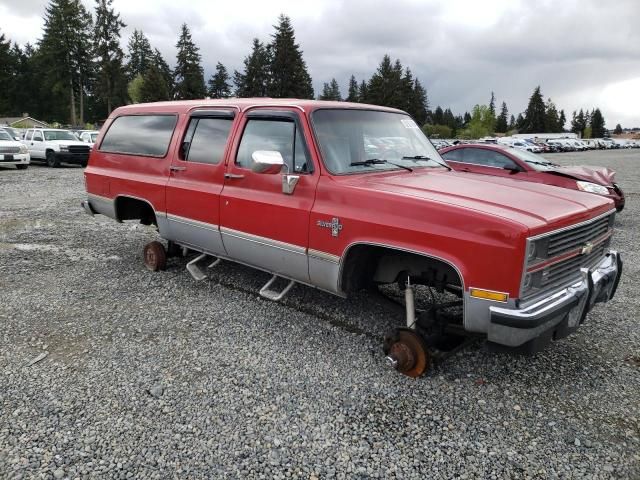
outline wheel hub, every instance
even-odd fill
[[[430,356],[422,339],[418,333],[410,329],[402,328],[404,329],[398,329],[391,335],[385,339],[384,350],[388,363],[399,372],[413,378],[423,375],[430,365]]]

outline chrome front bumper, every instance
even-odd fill
[[[523,304],[515,309],[490,306],[490,320],[487,335],[489,342],[509,347],[520,347],[529,343],[529,350],[536,351],[546,346],[550,341],[565,337],[577,329],[583,322],[587,314],[596,303],[605,302],[614,297],[622,271],[622,259],[616,251],[609,251],[599,264],[591,269],[582,268],[582,278],[572,285],[541,299],[537,299],[528,304]]]

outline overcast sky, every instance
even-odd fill
[[[123,48],[133,29],[141,29],[172,65],[175,61],[175,45],[181,23],[186,21],[201,52],[206,76],[211,75],[218,60],[230,70],[240,69],[255,36],[267,42],[280,12],[290,16],[318,95],[324,82],[337,78],[345,97],[349,75],[354,74],[358,80],[371,77],[385,52],[409,67],[427,89],[431,107],[451,107],[455,114],[470,110],[477,103],[489,103],[490,91],[496,92],[497,108],[504,99],[513,114],[523,111],[534,87],[540,84],[545,98],[549,97],[570,116],[573,109],[601,107],[608,129],[620,123],[624,126],[640,126],[640,0],[583,0],[541,1],[496,0],[492,1],[464,0],[430,1],[406,0],[384,1],[366,0],[258,0],[254,1],[160,0],[114,0],[113,5],[127,25],[123,32]],[[0,0],[0,31],[19,44],[34,43],[42,36],[42,16],[47,0]],[[93,12],[95,1],[81,0]]]

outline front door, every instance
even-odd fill
[[[220,234],[220,194],[224,183],[225,159],[228,143],[235,115],[233,110],[195,110],[189,115],[186,128],[177,129],[185,132],[178,144],[178,151],[173,156],[166,188],[166,216],[168,231],[164,236],[168,239],[215,255],[225,253]]]
[[[250,110],[243,118],[234,148],[235,155],[229,158],[224,187],[222,192],[220,213],[222,239],[228,255],[244,263],[305,282],[309,282],[308,260],[307,255],[309,218],[314,199],[319,173],[315,167],[308,147],[310,139],[306,138],[304,126],[306,121],[302,114],[292,109],[258,109]],[[252,170],[253,154],[258,151],[279,152],[285,164],[281,173],[257,173]],[[287,174],[297,178],[295,188],[289,193],[283,193],[283,176]]]
[[[29,149],[31,150],[31,154],[34,158],[41,159],[45,159],[46,155],[45,154],[43,131],[39,130],[34,130],[32,134],[32,138]]]

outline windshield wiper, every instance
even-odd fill
[[[413,169],[409,167],[382,159],[378,159],[374,158],[375,159],[369,159],[361,161],[351,162],[348,166],[371,166],[381,164],[388,164],[393,165],[406,170],[413,172]]]
[[[402,158],[403,160],[424,161],[431,161],[441,166],[447,168],[451,172],[452,168],[445,164],[441,163],[434,159],[430,157],[422,155],[415,155],[413,156],[403,156]]]
[[[554,167],[559,166],[550,162],[542,162],[530,160],[525,161],[528,163],[540,165],[545,166],[552,166]]]

